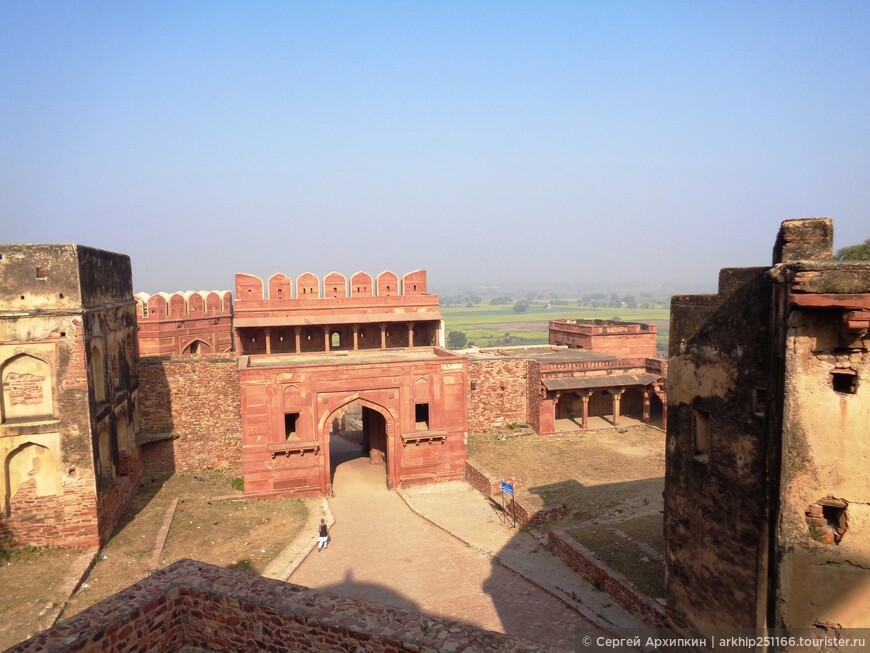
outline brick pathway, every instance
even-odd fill
[[[470,623],[480,627],[534,640],[551,645],[574,649],[574,628],[590,629],[590,625],[560,601],[495,563],[484,553],[468,547],[413,513],[396,493],[386,490],[383,467],[370,465],[367,459],[359,458],[340,465],[335,474],[335,496],[329,500],[335,518],[331,544],[324,552],[313,551],[288,580],[294,583]]]

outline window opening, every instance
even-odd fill
[[[430,419],[429,412],[429,403],[420,403],[415,405],[415,430],[419,431],[424,430],[429,430],[429,423]]]
[[[36,271],[36,277],[39,279],[45,279],[47,275],[46,272],[46,268],[43,266],[37,266]]]
[[[838,393],[845,394],[855,394],[857,390],[858,377],[856,372],[850,369],[838,369],[831,372],[831,382],[833,390]]]
[[[287,440],[298,439],[297,426],[300,413],[296,412],[294,413],[286,413],[284,416],[285,437]]]
[[[336,348],[341,347],[341,341],[340,334],[336,331],[331,334],[331,347]]]
[[[705,463],[709,454],[710,446],[709,417],[709,413],[701,410],[694,410],[695,423],[694,446],[694,453],[697,459],[703,460]]]

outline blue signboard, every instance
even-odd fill
[[[510,496],[513,496],[514,491],[513,484],[503,481],[501,483],[501,492]]]

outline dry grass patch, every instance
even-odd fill
[[[212,501],[214,497],[232,495],[232,475],[219,469],[201,472],[180,472],[166,479],[145,480],[124,515],[115,534],[98,556],[98,561],[82,587],[71,600],[64,617],[71,616],[147,575],[154,553],[156,539],[172,501],[179,500],[158,566],[163,567],[181,558],[191,558],[228,568],[259,574],[298,534],[305,522],[307,510],[303,501],[295,499]]]

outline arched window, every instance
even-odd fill
[[[53,417],[53,399],[52,370],[49,363],[30,355],[22,354],[12,358],[5,364],[0,372],[0,385],[2,385],[2,417],[4,422],[19,420],[32,420],[49,419]]]
[[[94,390],[95,401],[100,402],[105,402],[105,376],[102,353],[98,347],[94,345],[91,351],[91,362]]]
[[[336,331],[331,334],[331,348],[339,348],[341,345],[341,338],[339,332]]]

